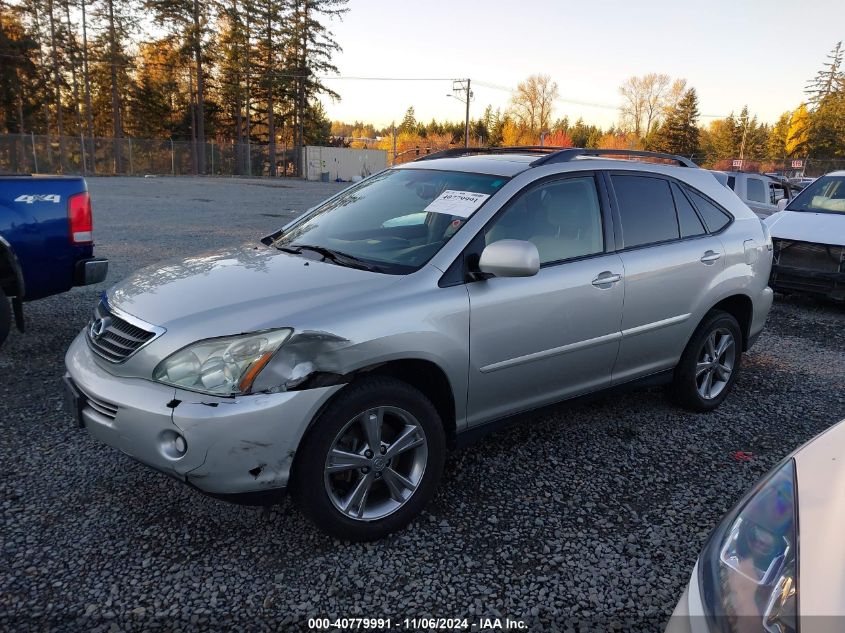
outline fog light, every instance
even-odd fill
[[[177,452],[181,455],[185,453],[187,448],[185,439],[181,435],[177,435],[174,441],[174,446]]]

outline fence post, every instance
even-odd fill
[[[249,138],[247,138],[247,175],[251,177],[252,174],[251,169],[251,142]]]
[[[132,146],[132,141],[131,137],[128,137],[129,162],[129,175],[133,175],[133,167]]]
[[[213,138],[210,142],[211,158],[211,175],[214,175],[214,143]]]
[[[85,145],[84,138],[82,133],[80,133],[81,152],[82,162],[82,170],[83,174],[87,174],[87,167],[86,158]]]
[[[38,175],[38,167],[36,150],[34,136],[34,132],[31,132],[31,137],[32,149],[34,165],[34,172]]]
[[[170,139],[171,155],[171,174],[175,176],[175,162],[174,143],[172,138]]]

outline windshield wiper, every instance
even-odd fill
[[[298,254],[305,250],[309,250],[317,253],[329,260],[338,265],[362,269],[374,272],[381,272],[381,268],[365,261],[355,256],[318,245],[297,244],[293,244],[288,246],[277,246],[278,249],[287,252]]]

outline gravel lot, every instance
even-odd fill
[[[13,333],[0,352],[0,461],[0,511],[2,518],[0,569],[0,630],[122,630],[305,630],[308,616],[452,617],[505,616],[526,618],[539,630],[637,630],[657,630],[665,623],[685,585],[701,545],[718,519],[758,477],[794,448],[845,416],[845,310],[809,300],[778,297],[765,333],[748,356],[734,393],[720,410],[710,415],[689,414],[669,405],[659,389],[637,391],[543,411],[450,457],[440,492],[428,511],[405,531],[375,544],[348,545],[318,534],[288,502],[270,513],[209,499],[97,442],[73,427],[63,410],[60,383],[65,348],[84,323],[104,286],[81,289],[27,305],[27,335]],[[340,185],[278,181],[113,178],[88,181],[94,201],[97,253],[111,260],[110,284],[147,263],[260,237],[334,191]],[[748,463],[732,458],[737,449],[754,454]]]

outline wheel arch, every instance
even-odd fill
[[[706,314],[702,318],[702,322],[710,312],[717,310],[722,311],[732,315],[738,321],[742,335],[742,351],[747,351],[749,342],[750,330],[753,318],[753,303],[751,299],[748,295],[741,293],[735,293],[724,298],[710,308]]]
[[[348,385],[372,376],[391,377],[402,381],[416,388],[431,401],[440,416],[448,443],[452,443],[456,435],[456,427],[457,417],[454,391],[447,375],[441,366],[430,360],[419,358],[403,358],[381,362],[359,368],[343,376]],[[332,402],[344,392],[344,388],[335,392],[319,409],[307,428],[310,429]]]
[[[25,293],[25,285],[23,277],[23,273],[18,259],[12,247],[6,239],[0,233],[0,287],[7,296],[23,298]]]

